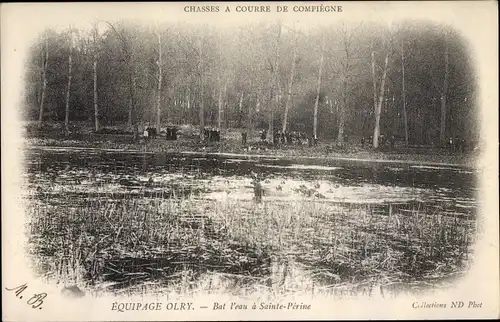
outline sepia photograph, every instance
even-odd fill
[[[4,321],[202,320],[499,318],[498,101],[498,10],[496,1],[355,2],[317,2],[35,3],[1,4],[2,150],[2,316]]]

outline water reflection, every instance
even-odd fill
[[[432,243],[440,237],[447,242],[466,232],[469,226],[441,224],[445,221],[473,220],[476,212],[476,171],[459,167],[444,167],[381,163],[308,159],[301,163],[273,158],[228,157],[176,154],[102,153],[87,151],[57,151],[29,150],[26,154],[26,182],[29,199],[34,203],[48,207],[47,214],[53,209],[104,209],[94,218],[41,218],[40,229],[52,226],[45,221],[61,226],[60,219],[77,231],[75,236],[87,229],[88,221],[98,223],[103,230],[99,238],[115,237],[126,232],[113,230],[113,220],[126,220],[109,210],[127,206],[132,197],[134,214],[122,214],[135,224],[129,232],[133,245],[119,245],[120,252],[101,254],[95,251],[92,261],[83,261],[88,280],[116,290],[160,281],[192,287],[203,284],[206,289],[216,288],[215,284],[241,288],[251,284],[261,286],[278,293],[297,288],[311,290],[344,283],[371,279],[378,262],[415,278],[425,276],[438,269],[442,259],[436,257],[437,249],[430,241],[409,239],[411,234],[432,236]],[[244,228],[251,222],[264,222],[263,228],[280,232],[278,236],[267,236],[268,239],[278,239],[277,246],[270,241],[266,247],[257,247],[246,239]],[[150,223],[164,226],[163,219],[172,217],[173,228],[203,242],[190,244],[194,240],[173,239],[155,232],[155,227],[144,227],[145,217],[158,211],[162,213]],[[271,213],[298,202],[311,213],[309,218],[300,210],[290,217],[267,218],[265,207],[272,205]],[[252,172],[263,176],[264,204],[257,208],[253,202]],[[160,204],[165,200],[188,200],[193,207],[178,210],[175,216],[168,212],[172,204]],[[390,262],[383,253],[390,245],[391,250],[401,254],[404,264]],[[141,253],[141,242],[150,241],[158,237],[158,249],[146,249]],[[427,219],[427,224],[415,230],[413,225],[422,221],[419,217],[423,213],[440,219]],[[443,238],[440,231],[432,231],[434,220],[439,220],[439,227],[448,227]],[[58,256],[58,248],[42,254],[50,260]],[[238,218],[226,219],[222,214],[236,212]],[[230,233],[226,230],[232,225],[242,230]],[[147,205],[158,202],[159,206],[150,211]],[[227,209],[219,209],[221,203],[233,205]],[[297,234],[303,237],[291,239],[289,234]],[[431,265],[427,258],[438,258]],[[459,240],[466,246],[471,240]],[[302,243],[288,243],[304,238]],[[94,207],[94,201],[105,206]]]
[[[252,172],[261,173],[266,180],[264,184],[271,193],[271,197],[281,196],[285,198],[285,193],[277,193],[284,186],[291,187],[289,198],[296,198],[300,193],[293,193],[303,184],[311,188],[320,181],[323,187],[317,191],[321,199],[339,202],[366,203],[396,203],[399,207],[403,201],[411,208],[416,202],[444,211],[473,215],[476,207],[475,197],[476,174],[473,170],[457,167],[445,167],[410,165],[322,160],[307,160],[307,164],[296,164],[289,160],[277,160],[273,158],[255,158],[205,157],[177,154],[157,154],[107,153],[30,151],[27,162],[29,181],[35,185],[61,185],[53,192],[74,193],[82,197],[86,193],[114,193],[118,198],[121,193],[136,191],[140,197],[171,197],[175,193],[179,196],[199,195],[207,192],[207,198],[213,198],[217,193],[225,192],[245,199],[244,194],[250,193],[247,197],[251,197],[250,191],[244,191]],[[81,185],[72,191],[65,191],[63,187],[67,185],[76,186]]]

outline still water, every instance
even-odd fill
[[[468,216],[475,215],[478,170],[459,167],[415,165],[411,164],[310,159],[298,164],[292,160],[264,157],[240,157],[208,156],[192,154],[112,153],[81,151],[51,151],[31,150],[26,156],[26,171],[29,185],[39,190],[50,184],[62,203],[69,199],[74,201],[95,193],[103,194],[110,193],[117,199],[121,193],[142,192],[136,196],[172,195],[172,189],[178,194],[193,194],[198,198],[216,198],[251,199],[253,192],[250,186],[252,173],[260,174],[263,181],[263,186],[271,199],[297,198],[313,187],[317,199],[324,202],[361,203],[385,206],[392,204],[398,206],[418,204],[422,206]]]
[[[146,237],[147,255],[130,255],[111,255],[105,252],[99,259],[102,272],[93,272],[103,283],[126,286],[170,280],[175,276],[186,280],[186,270],[191,274],[188,279],[206,288],[217,283],[233,283],[230,276],[241,276],[235,284],[273,288],[268,282],[279,275],[280,286],[291,280],[299,289],[309,284],[327,287],[344,283],[372,279],[374,275],[391,275],[391,280],[418,280],[425,276],[442,276],[460,269],[465,250],[472,240],[467,238],[471,222],[475,221],[478,170],[454,166],[434,166],[399,163],[315,159],[298,160],[269,157],[229,156],[186,153],[167,154],[30,149],[25,154],[25,182],[28,199],[39,208],[73,210],[86,207],[95,200],[105,200],[115,203],[121,200],[144,202],[162,200],[190,200],[189,216],[173,224],[203,231],[203,242],[191,246],[192,239],[169,244],[169,249],[152,250],[153,242]],[[228,221],[218,224],[206,213],[247,209],[254,217],[242,217],[243,211],[232,222],[239,230],[263,218],[255,218],[254,193],[251,177],[256,174],[260,177],[264,191],[263,204],[288,205],[301,200],[321,206],[320,212],[343,209],[342,215],[332,220],[326,215],[315,219],[317,224],[303,223],[301,234],[284,227],[301,216],[299,209],[292,219],[288,213],[279,215],[287,223],[274,221],[285,231],[278,244],[287,246],[285,250],[253,248],[236,237],[229,242],[221,234],[228,229]],[[63,245],[71,236],[56,231],[67,228],[53,228],[47,232],[35,231],[38,237],[33,239],[39,250],[35,252],[48,272],[63,269],[51,263],[69,256],[46,235],[54,234]],[[410,243],[411,225],[402,221],[416,212],[453,218],[449,223],[437,222],[446,235],[443,244],[437,239],[430,240],[432,228],[420,228]],[[398,256],[398,263],[389,265],[385,259],[386,272],[377,264],[389,250]],[[398,228],[387,228],[388,222],[379,219],[390,214],[405,215],[396,220]],[[356,209],[363,209],[363,217],[350,216]],[[268,238],[273,240],[276,230],[270,228]],[[367,221],[366,213],[377,219]],[[437,242],[444,251],[436,252]],[[141,218],[130,218],[135,224]],[[237,208],[224,208],[229,203]],[[49,216],[52,210],[47,210],[44,216]],[[366,265],[364,274],[359,267]]]

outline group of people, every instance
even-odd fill
[[[214,142],[219,142],[220,140],[220,130],[218,130],[214,128],[210,129],[203,129],[205,141]]]
[[[143,137],[147,139],[155,139],[158,135],[157,129],[154,127],[149,126],[147,127],[146,127],[143,133]],[[169,140],[177,140],[178,136],[178,129],[175,127],[167,127],[166,132],[166,139]]]
[[[294,145],[292,144],[300,145],[309,143],[310,146],[314,144],[315,146],[317,143],[317,137],[308,137],[306,133],[298,131],[293,131],[289,132],[287,131],[283,132],[278,130],[273,132],[273,143],[276,145],[284,144],[289,145]],[[262,141],[265,141],[267,136],[267,130],[265,129],[260,132],[260,137]]]
[[[178,136],[178,128],[174,127],[167,127],[166,132],[166,139],[169,140],[177,140]]]
[[[446,148],[451,151],[456,152],[465,152],[467,148],[467,141],[463,138],[459,136],[455,136],[453,137],[449,137],[446,143]],[[381,134],[379,138],[379,147],[387,147],[394,148],[397,139],[394,135],[386,136]],[[361,137],[361,146],[363,147],[368,146],[366,147],[371,147],[373,143],[373,136],[367,137]]]
[[[307,144],[310,146],[317,145],[318,140],[317,137],[308,137],[306,133],[298,131],[284,132],[278,130],[273,132],[273,141],[274,145],[298,145]],[[465,152],[467,148],[467,142],[464,138],[457,136],[449,137],[447,141],[447,148],[452,151],[457,152]],[[214,128],[208,129],[203,130],[205,141],[212,142],[219,142],[221,138],[220,130]],[[396,139],[394,135],[386,136],[382,133],[379,137],[379,146],[381,147],[394,148]],[[156,128],[151,126],[144,128],[143,137],[147,139],[154,139],[159,135]],[[166,140],[178,140],[178,128],[174,127],[167,127],[166,132]],[[373,136],[367,137],[363,136],[360,143],[362,147],[371,147],[373,143]],[[260,137],[261,141],[266,141],[267,137],[267,130],[263,129],[260,133]],[[247,132],[242,132],[242,142],[245,146],[247,142]]]
[[[386,146],[391,148],[392,149],[395,145],[396,139],[394,135],[386,136],[382,133],[379,137],[379,146],[382,147]],[[372,146],[373,144],[373,136],[365,137],[364,135],[361,139],[361,146],[363,147],[368,146]]]
[[[143,136],[146,138],[156,138],[158,134],[156,128],[148,126],[149,127],[146,127],[143,133]]]
[[[459,136],[454,136],[456,137],[451,137],[449,138],[447,143],[448,149],[449,149],[455,152],[465,152],[467,147],[467,141]]]

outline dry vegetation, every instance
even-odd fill
[[[376,213],[368,206],[349,207],[305,199],[290,202],[212,201],[186,197],[165,199],[161,198],[126,199],[91,198],[81,206],[63,208],[52,204],[42,195],[28,207],[30,234],[30,251],[33,255],[36,271],[47,279],[65,284],[76,283],[96,292],[149,292],[153,290],[175,292],[181,294],[222,292],[243,295],[255,292],[273,294],[328,292],[340,287],[356,290],[367,285],[370,293],[377,284],[383,289],[404,285],[405,290],[445,285],[448,278],[461,275],[466,269],[475,233],[475,219],[425,212],[417,209],[407,213]]]

